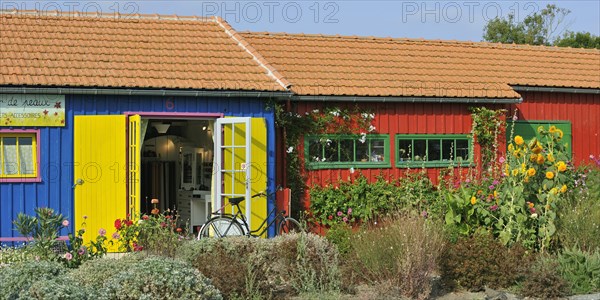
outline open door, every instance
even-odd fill
[[[267,146],[266,125],[263,118],[237,118],[219,118],[215,124],[215,174],[213,208],[220,208],[229,197],[238,197],[242,196],[249,200],[251,195],[267,190]],[[267,201],[264,197],[242,202],[242,208],[252,230],[258,229],[258,227],[267,216]]]
[[[126,117],[121,115],[113,115],[109,116],[75,116],[74,121],[74,207],[75,216],[73,220],[76,230],[80,230],[86,215],[86,233],[84,237],[84,243],[88,243],[90,239],[95,238],[100,228],[104,228],[109,236],[114,230],[114,220],[118,218],[124,218],[126,214],[126,186],[125,182],[126,148]],[[108,247],[111,252],[117,251],[117,246]]]
[[[141,158],[141,119],[140,115],[129,116],[128,145],[128,194],[127,209],[128,213],[132,218],[136,218],[140,213],[141,177],[140,178]]]

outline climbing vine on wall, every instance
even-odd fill
[[[476,139],[481,148],[481,165],[483,170],[493,171],[493,169],[498,151],[498,138],[506,124],[504,117],[506,113],[506,109],[489,109],[485,107],[472,107],[468,109],[472,112],[472,134]]]
[[[292,190],[292,206],[296,208],[300,207],[304,208],[304,198],[306,186],[305,168],[304,170],[305,163],[303,155],[301,155],[299,146],[302,142],[305,135],[312,134],[355,134],[364,137],[368,133],[373,133],[376,129],[372,124],[375,115],[369,111],[356,106],[350,109],[341,109],[337,107],[328,107],[321,110],[317,109],[303,113],[293,112],[297,109],[286,110],[283,104],[276,102],[272,102],[268,104],[268,108],[273,110],[275,114],[276,127],[284,129],[284,144],[287,154],[286,164],[287,184]],[[298,212],[298,208],[294,211]]]

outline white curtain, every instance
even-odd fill
[[[2,162],[3,160],[3,175],[14,175],[18,174],[17,151],[17,138],[11,137],[7,137],[2,139],[3,145],[2,154],[3,152]]]
[[[34,158],[32,138],[26,137],[28,138],[21,138],[18,139],[19,144],[18,151],[20,162],[20,175],[29,175],[34,174],[34,163],[33,158]]]

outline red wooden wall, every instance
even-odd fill
[[[509,108],[511,112],[517,107],[519,120],[531,121],[536,120],[547,120],[570,121],[572,125],[572,140],[573,159],[576,165],[586,162],[590,162],[589,157],[591,154],[596,156],[600,155],[600,94],[553,93],[545,92],[520,92],[524,100],[522,104],[512,105]]]

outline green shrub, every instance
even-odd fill
[[[580,170],[576,182],[577,186],[568,193],[568,197],[563,202],[559,202],[557,212],[558,212],[557,233],[563,248],[570,248],[577,247],[585,251],[593,251],[600,248],[600,170],[597,168],[593,168],[588,171],[584,170]]]
[[[339,286],[338,255],[336,247],[323,238],[312,234],[291,234],[269,239],[250,239],[246,237],[234,237],[223,239],[204,239],[183,244],[178,250],[177,257],[192,263],[201,273],[212,279],[214,285],[228,298],[236,297],[247,298],[257,297],[262,298],[274,297],[279,298],[288,296],[307,290],[336,290]]]
[[[532,297],[542,299],[553,299],[566,296],[569,292],[569,283],[562,278],[558,272],[558,265],[556,262],[554,257],[544,256],[539,256],[539,258],[531,264],[532,268],[528,273],[522,285],[521,294],[527,297]]]
[[[348,254],[352,250],[352,246],[350,238],[352,234],[352,228],[348,225],[344,223],[333,224],[326,234],[326,239],[337,246],[339,253],[342,255]]]
[[[557,257],[558,265],[558,272],[570,285],[571,291],[575,294],[587,294],[595,292],[600,292],[600,250],[590,254],[575,248],[563,250]]]
[[[525,277],[526,267],[525,261],[529,260],[527,251],[518,244],[514,245],[510,248],[504,246],[498,241],[494,239],[492,235],[486,232],[477,232],[473,236],[460,238],[456,243],[448,245],[444,251],[441,262],[441,273],[445,284],[452,288],[458,286],[473,291],[482,291],[486,285],[493,288],[507,288],[516,284]]]
[[[105,281],[104,286],[100,291],[100,297],[108,299],[221,299],[221,293],[210,283],[212,282],[187,264],[181,261],[163,257],[149,257],[138,261],[137,263],[132,264],[126,269],[112,276]]]
[[[8,264],[13,263],[30,261],[35,260],[36,256],[36,252],[32,247],[27,245],[24,245],[20,247],[0,247],[0,264]]]
[[[66,274],[67,270],[61,263],[49,261],[28,261],[30,262],[15,263],[8,267],[3,267],[0,273],[0,299],[16,299],[20,293],[28,290],[32,284],[38,281],[47,280]]]
[[[425,219],[420,217],[398,216],[382,220],[376,226],[362,231],[353,237],[352,244],[356,255],[366,271],[366,279],[398,288],[398,292],[405,296],[413,298],[427,298],[431,289],[431,277],[436,270],[439,257],[442,251],[444,242],[442,234],[432,223],[427,223]],[[394,291],[381,291],[387,293]]]
[[[97,296],[94,290],[85,288],[78,285],[76,281],[69,276],[62,275],[51,279],[44,279],[33,283],[29,288],[30,289],[24,291],[19,294],[19,298],[24,299],[64,300],[71,299],[75,300],[84,299],[97,299]]]
[[[71,271],[70,275],[77,280],[80,285],[92,289],[99,289],[103,287],[105,281],[115,275],[128,269],[132,264],[136,263],[136,260],[133,256],[128,255],[120,259],[112,259],[108,258],[91,260],[84,263],[78,268]],[[93,273],[93,277],[89,275]]]

